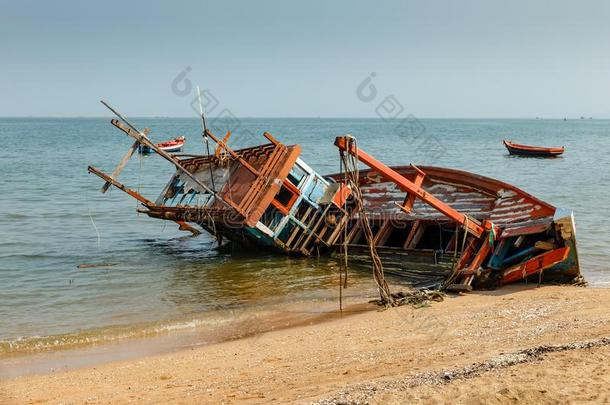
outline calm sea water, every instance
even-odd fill
[[[0,138],[5,148],[0,149],[0,342],[0,353],[23,342],[34,345],[83,336],[95,336],[96,331],[121,330],[170,328],[201,321],[223,311],[256,308],[276,299],[336,299],[337,265],[332,260],[217,252],[211,239],[205,235],[193,238],[177,230],[177,225],[136,214],[136,201],[117,190],[101,195],[101,180],[86,173],[89,163],[110,173],[132,142],[108,123],[108,119],[4,119],[0,120]],[[510,182],[555,205],[574,209],[582,270],[591,285],[610,286],[610,221],[607,210],[610,193],[610,156],[605,152],[610,142],[610,120],[422,120],[427,139],[435,139],[445,152],[438,161],[430,149],[396,132],[396,124],[373,119],[243,119],[232,146],[264,142],[261,133],[266,130],[285,143],[301,143],[304,160],[321,173],[338,172],[338,153],[333,144],[334,136],[350,133],[357,137],[360,146],[387,164],[432,164],[466,170]],[[135,157],[119,179],[154,200],[174,169],[157,156]],[[151,138],[160,141],[180,134],[187,136],[186,153],[201,153],[203,148],[197,119],[133,119],[136,125],[152,127]],[[566,146],[565,157],[550,160],[509,157],[500,141],[505,138],[524,143]],[[112,263],[112,267],[77,269],[82,263]],[[355,286],[370,279],[366,273],[353,273]]]

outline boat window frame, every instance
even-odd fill
[[[297,163],[294,164],[286,178],[290,183],[300,189],[307,179],[309,177],[310,173],[308,170],[297,162]],[[302,172],[302,176],[298,179],[298,183],[295,184],[290,178],[292,173],[295,168],[301,172]]]
[[[290,180],[286,179],[274,197],[271,202],[272,205],[285,215],[289,215],[288,214],[295,203],[300,196],[300,191]],[[292,194],[287,204],[283,204],[275,198],[282,192],[282,188],[287,190]]]

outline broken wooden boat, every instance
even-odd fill
[[[564,153],[565,147],[546,147],[534,146],[519,144],[507,140],[503,140],[503,143],[511,155],[525,156],[534,157],[555,157],[559,156]]]
[[[203,133],[217,144],[214,153],[183,157],[169,154],[150,141],[144,132],[138,130],[117,113],[120,119],[111,123],[136,141],[110,176],[90,165],[89,171],[105,181],[103,192],[113,185],[142,203],[140,211],[151,217],[177,222],[182,230],[198,233],[203,229],[221,241],[228,240],[236,246],[262,248],[284,253],[308,256],[325,254],[344,255],[353,263],[365,263],[377,254],[386,271],[408,278],[414,286],[464,290],[493,287],[522,280],[567,282],[580,275],[572,212],[559,209],[507,183],[459,170],[427,166],[408,166],[388,167],[357,147],[353,136],[338,137],[335,142],[343,162],[348,157],[369,167],[356,173],[347,170],[328,176],[321,176],[300,158],[300,145],[285,145],[268,133],[263,133],[266,143],[233,151],[227,144],[230,132],[221,140],[206,129]],[[154,202],[120,183],[116,178],[139,144],[147,146],[176,167],[176,171]]]
[[[361,149],[350,146],[349,137],[339,137],[334,144],[340,149],[353,155],[370,168],[360,172],[359,183],[377,251],[384,259],[384,269],[406,275],[418,285],[429,286],[441,283],[480,287],[498,285],[535,277],[545,280],[569,281],[580,274],[576,247],[574,219],[571,212],[559,209],[507,183],[460,170],[426,166],[411,166],[388,167]],[[360,257],[368,261],[368,248],[357,212],[348,221],[346,243],[351,257]],[[336,174],[331,177],[340,182],[341,174]]]
[[[178,152],[182,150],[185,143],[185,136],[178,136],[172,140],[164,141],[165,142],[156,143],[156,145],[159,149],[169,153],[173,153]],[[149,154],[153,153],[153,149],[147,146],[141,145],[139,147],[139,152],[143,154]]]

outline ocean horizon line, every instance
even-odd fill
[[[546,117],[535,116],[513,117],[494,117],[490,116],[468,117],[455,117],[421,116],[409,115],[403,117],[387,118],[398,120],[413,117],[420,120],[565,120],[610,120],[610,116],[586,116]],[[374,120],[384,120],[385,118],[374,116],[270,116],[236,116],[233,118],[242,119],[289,119],[321,119],[334,120],[351,119]],[[41,115],[1,116],[0,114],[0,119],[108,119],[117,118],[113,115],[99,115],[49,116]],[[174,119],[200,119],[198,115],[189,116],[181,115],[177,116],[161,115],[130,115],[129,117],[133,119],[157,119],[161,118]],[[232,117],[217,117],[211,116],[210,119],[227,119]]]

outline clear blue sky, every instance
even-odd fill
[[[408,112],[420,117],[517,117],[610,116],[610,2],[604,1],[301,1],[175,1],[157,5],[146,1],[0,1],[0,116],[90,116],[109,115],[97,100],[105,98],[131,116],[193,116],[189,106],[191,95],[181,97],[172,92],[171,81],[189,65],[188,79],[213,92],[219,103],[239,116],[278,117],[308,116],[335,117],[374,117],[374,105],[357,99],[356,88],[371,72],[377,73],[373,83],[381,96],[394,95]]]

